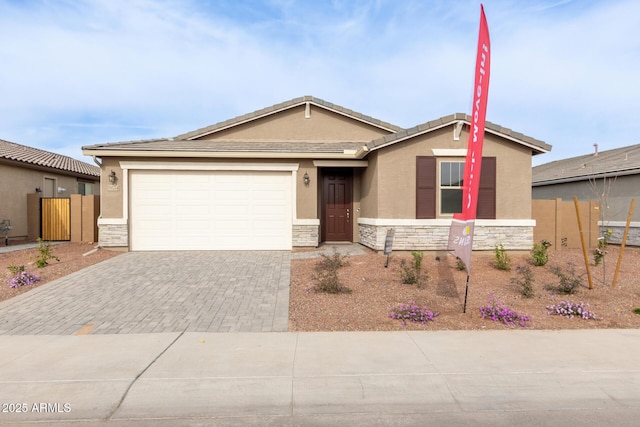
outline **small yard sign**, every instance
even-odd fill
[[[388,268],[389,256],[392,252],[392,248],[394,236],[394,229],[392,228],[387,230],[387,232],[385,241],[384,252],[383,250],[384,255],[387,255],[387,259],[385,263],[385,268]]]

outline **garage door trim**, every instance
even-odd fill
[[[290,196],[291,206],[291,220],[294,224],[297,219],[296,214],[297,172],[299,168],[299,163],[211,163],[189,162],[166,162],[152,161],[148,162],[132,161],[121,161],[120,166],[122,170],[123,214],[123,219],[129,224],[130,206],[130,193],[129,188],[131,176],[129,172],[139,170],[188,171],[223,171],[270,172],[291,172]],[[129,248],[133,242],[129,238]]]

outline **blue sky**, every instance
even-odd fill
[[[0,138],[89,161],[79,147],[98,143],[173,136],[303,95],[311,95],[407,128],[451,113],[470,112],[480,2],[463,0],[342,0],[320,1],[290,0],[245,1],[187,0],[0,0]],[[594,142],[603,150],[640,143],[637,105],[640,100],[640,1],[634,0],[586,1],[555,0],[488,0],[484,2],[492,43],[492,70],[486,119],[554,145],[552,152],[533,159],[536,164],[592,152]]]

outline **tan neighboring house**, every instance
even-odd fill
[[[532,199],[561,199],[565,201],[572,201],[574,196],[583,201],[593,200],[602,202],[603,195],[606,195],[606,208],[600,211],[601,217],[598,225],[612,230],[611,242],[619,244],[622,240],[632,198],[640,203],[640,144],[632,145],[598,152],[596,143],[592,153],[551,162],[534,167],[532,178]],[[640,246],[640,206],[636,205],[633,212],[626,244]]]
[[[0,221],[7,219],[12,223],[8,236],[15,239],[25,239],[28,234],[27,194],[39,193],[41,197],[68,197],[72,194],[99,194],[99,188],[100,168],[66,156],[6,141],[0,139]]]
[[[387,229],[395,229],[394,249],[445,249],[452,215],[461,205],[461,184],[469,126],[469,116],[454,114],[408,129],[404,129],[311,96],[304,96],[171,138],[101,144],[83,147],[83,153],[100,160],[103,177],[112,176],[111,182],[102,179],[102,209],[99,225],[100,245],[138,250],[209,250],[228,249],[251,250],[289,250],[293,247],[316,246],[323,242],[358,242],[376,250],[383,249]],[[535,222],[531,218],[531,157],[551,150],[544,142],[487,122],[478,219],[474,249],[493,249],[497,242],[511,249],[531,249]]]

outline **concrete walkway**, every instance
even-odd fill
[[[304,333],[185,333],[73,336],[0,336],[0,402],[18,404],[23,412],[0,412],[0,424],[16,422],[44,422],[48,425],[169,426],[198,425],[266,425],[275,426],[312,425],[395,426],[424,425],[466,426],[471,425],[504,426],[521,425],[554,426],[560,425],[635,426],[640,415],[640,330],[593,330],[537,331],[509,330],[503,331]]]
[[[0,303],[0,334],[24,335],[69,334],[82,333],[89,334],[156,333],[191,331],[214,332],[253,332],[286,331],[288,327],[290,268],[290,253],[286,251],[196,251],[192,252],[134,252],[126,253],[56,280],[6,301]]]

